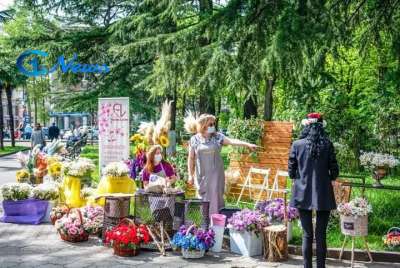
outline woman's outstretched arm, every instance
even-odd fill
[[[223,141],[223,145],[227,145],[238,146],[246,147],[253,151],[257,149],[259,146],[237,139],[232,138],[224,137]]]

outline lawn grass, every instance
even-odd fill
[[[390,250],[383,245],[382,237],[390,228],[395,226],[400,227],[400,191],[393,191],[377,189],[365,189],[365,195],[373,207],[373,212],[369,217],[369,231],[368,242],[371,250]],[[340,248],[344,237],[340,232],[339,217],[333,213],[328,227],[327,236],[328,246],[332,248]],[[99,182],[98,155],[98,149],[97,145],[86,145],[80,156],[93,159],[97,168],[93,175],[94,182]],[[302,232],[297,220],[293,226],[293,240],[289,243],[296,245],[301,245],[301,238]],[[382,184],[400,186],[400,177],[387,177]],[[225,169],[229,164],[229,147],[223,147],[221,152],[224,162]],[[226,207],[236,207],[236,200],[230,197],[226,198]],[[361,188],[353,188],[351,198],[361,196]],[[253,208],[254,204],[250,203],[240,203],[239,208]],[[364,245],[362,239],[356,239],[356,247],[362,249]],[[372,183],[373,179],[369,176],[366,183]],[[347,243],[347,248],[351,248],[351,243]],[[394,250],[400,252],[400,247]]]
[[[0,157],[4,155],[12,153],[16,153],[28,148],[30,147],[22,146],[14,146],[16,147],[9,146],[5,146],[4,149],[0,149]]]

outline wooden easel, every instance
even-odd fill
[[[354,267],[354,258],[355,240],[356,236],[351,236],[352,243],[351,254],[351,267]],[[371,255],[367,241],[366,236],[360,236],[363,238],[366,251],[370,260],[370,263],[374,262],[373,261],[372,255]],[[347,242],[348,237],[350,237],[349,235],[345,235],[344,241],[342,245],[341,251],[339,256],[339,260],[342,260],[342,256],[344,251],[345,246]]]

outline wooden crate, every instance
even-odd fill
[[[292,136],[293,124],[290,122],[270,121],[266,121],[264,127],[264,134],[262,141],[263,150],[257,153],[256,159],[252,158],[247,155],[233,155],[230,160],[229,170],[238,171],[240,174],[240,178],[235,181],[229,188],[228,196],[236,198],[239,196],[242,187],[238,184],[243,184],[250,168],[251,167],[264,169],[271,168],[269,179],[270,186],[272,184],[278,169],[285,171],[287,170],[289,152],[292,140]],[[279,178],[279,188],[282,189],[286,188],[286,178]],[[263,180],[254,178],[253,182],[257,184],[261,184]],[[248,191],[245,191],[243,198],[249,200],[250,200]],[[255,189],[252,193],[252,197],[256,196],[259,191]],[[267,197],[264,194],[263,198]]]

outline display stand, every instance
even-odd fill
[[[345,236],[341,250],[339,257],[339,260],[342,260],[342,257],[346,243],[348,238],[351,237],[352,242],[351,255],[351,267],[354,267],[354,258],[355,240],[356,236],[345,235]],[[371,263],[373,262],[373,259],[371,254],[369,248],[367,241],[367,236],[361,236],[361,237],[364,241],[365,248]]]

